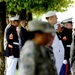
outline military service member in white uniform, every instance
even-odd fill
[[[57,35],[58,34],[56,34],[53,41],[52,45],[53,49],[53,51],[56,61],[56,66],[58,74],[59,74],[63,61],[64,57],[64,53],[63,49],[59,49],[62,48],[62,44],[60,47],[59,39]],[[55,11],[48,11],[45,15],[46,20],[52,25],[54,26],[57,22],[57,16]]]

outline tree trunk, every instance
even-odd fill
[[[0,75],[4,75],[5,65],[5,58],[4,54],[3,41],[4,31],[6,24],[6,4],[3,0],[3,2],[0,2]]]

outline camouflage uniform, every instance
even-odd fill
[[[19,71],[19,75],[57,75],[57,72],[55,66],[55,60],[54,62],[55,59],[53,54],[52,49],[44,46],[40,46],[40,47],[35,45],[33,41],[28,40],[24,45],[22,48],[21,53],[20,51],[20,56]]]
[[[71,54],[71,63],[72,75],[75,75],[75,33],[74,36],[73,41],[74,43],[73,42],[74,47]]]

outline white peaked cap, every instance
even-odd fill
[[[13,17],[9,16],[9,19],[10,21],[19,20],[19,15],[17,15]]]
[[[46,13],[45,16],[46,17],[50,17],[54,15],[56,15],[56,11],[50,11]]]
[[[71,17],[72,18],[68,18],[62,21],[64,23],[71,21],[72,21],[73,18]]]

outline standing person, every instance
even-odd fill
[[[15,16],[10,18],[11,20],[11,25],[7,30],[6,34],[7,44],[5,52],[5,56],[7,57],[7,66],[6,75],[15,75],[16,67],[19,56],[19,45],[18,36],[17,27],[19,24],[19,16],[17,15]]]
[[[65,56],[65,58],[69,59],[70,57],[70,52],[72,41],[72,35],[73,23],[74,22],[70,21],[66,20],[68,21],[62,23],[64,23],[63,31],[63,35],[64,35],[62,38],[65,36],[66,37],[66,41],[63,40],[64,45],[66,49]],[[68,48],[68,52],[67,54],[67,50]],[[65,33],[64,34],[64,32],[65,32]]]
[[[59,47],[60,45],[59,49],[61,50],[60,56],[61,54],[61,59],[63,59],[61,62],[62,63],[64,59],[64,51],[65,51],[64,48],[61,36],[63,30],[62,29],[61,22],[58,21],[54,26],[57,31],[56,33],[59,39]]]
[[[7,30],[11,25],[11,17],[15,16],[17,14],[15,12],[11,11],[8,17],[7,19],[6,17],[6,25],[7,25],[4,31],[4,50],[6,50],[7,43],[6,34]]]
[[[20,51],[22,47],[26,41],[28,37],[26,26],[27,26],[26,14],[26,10],[22,10],[22,12],[20,14],[20,25],[21,25],[19,33],[19,41],[20,45],[19,43]]]
[[[71,74],[70,61],[70,53],[72,40],[72,26],[74,26],[69,24],[73,22],[71,21],[66,20],[68,21],[64,22],[64,26],[62,28],[63,30],[61,35],[63,44],[65,49],[64,56],[64,58],[67,62],[68,67],[67,71],[67,75]]]
[[[3,43],[4,47],[4,52],[5,52],[7,44],[6,34],[8,29],[11,25],[11,18],[10,20],[11,17],[16,15],[16,13],[11,11],[9,15],[6,19],[6,27],[4,31],[4,39]],[[3,73],[6,73],[7,63],[6,64],[7,58],[5,56],[5,72]]]
[[[25,19],[21,19],[20,22],[21,25],[19,33],[19,37],[20,47],[19,45],[20,49],[21,49],[24,44],[25,43],[27,39],[27,34],[28,36],[27,32],[26,28],[25,28],[27,24],[27,21]]]
[[[50,40],[50,36],[51,37],[54,32],[55,34],[55,31],[52,25],[49,24],[49,23],[36,20],[31,20],[33,21],[29,21],[28,26],[28,30],[30,35],[31,33],[31,37],[29,37],[29,41],[28,39],[22,48],[21,53],[20,51],[20,56],[19,71],[19,75],[57,75],[57,72],[54,65],[55,65],[54,57],[50,56],[48,50],[48,48],[44,46],[47,45]]]
[[[65,50],[64,47],[61,36],[62,33],[62,29],[61,22],[58,21],[54,26],[57,31],[56,33],[59,40],[58,44],[59,42],[59,46],[60,54],[61,59],[59,63],[60,64],[60,68],[59,75],[62,75],[60,74],[64,60],[64,54]]]
[[[72,75],[75,75],[75,30],[74,28],[73,40],[73,47],[72,45],[73,49],[72,47],[73,51],[72,49],[71,60],[71,71]]]
[[[65,54],[63,53],[64,51],[60,49],[61,47],[60,46],[59,39],[57,35],[58,34],[56,34],[53,41],[52,45],[53,49],[53,51],[56,61],[56,66],[58,74],[59,74],[62,64],[61,60],[62,62],[64,57],[60,55],[62,54],[60,53]],[[56,13],[55,11],[48,11],[45,15],[45,17],[50,24],[54,26],[57,22],[57,18]]]

